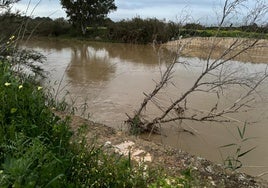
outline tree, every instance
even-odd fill
[[[198,75],[188,88],[180,90],[180,94],[168,99],[161,101],[161,93],[165,93],[165,89],[169,86],[174,86],[172,79],[173,74],[176,70],[176,67],[180,65],[184,67],[190,68],[192,62],[185,60],[181,61],[180,58],[187,47],[191,48],[190,44],[192,39],[181,39],[177,41],[177,46],[173,60],[167,66],[165,71],[161,71],[161,76],[159,82],[156,82],[155,88],[149,93],[144,93],[145,97],[139,108],[131,115],[127,114],[128,118],[126,121],[129,126],[132,133],[138,133],[146,131],[151,132],[157,132],[162,125],[169,122],[174,122],[180,124],[186,121],[211,122],[218,122],[222,123],[233,122],[240,122],[229,115],[249,110],[258,96],[260,96],[258,90],[268,77],[268,66],[261,71],[257,72],[253,72],[241,69],[241,67],[232,66],[231,61],[240,55],[255,49],[267,48],[266,41],[256,38],[252,39],[236,37],[225,45],[224,49],[219,53],[216,52],[218,46],[221,39],[217,37],[220,31],[223,27],[228,19],[234,15],[236,8],[243,7],[244,0],[225,0],[221,18],[215,35],[210,41],[203,45],[202,49],[207,51],[204,63],[200,67]],[[191,96],[195,94],[205,94],[210,96],[213,100],[208,110],[204,110],[193,108],[191,102]],[[230,100],[228,104],[224,104],[224,98],[226,100],[229,89],[237,89],[240,88],[244,92],[236,94],[235,99]],[[146,111],[150,110],[150,107],[156,107],[160,112],[154,117],[149,117]],[[258,17],[251,18],[246,15],[248,23],[253,23]],[[263,12],[261,6],[256,6],[256,12]]]
[[[183,27],[186,29],[198,30],[198,29],[202,30],[200,29],[204,29],[204,26],[200,25],[202,24],[196,23],[188,23]]]
[[[85,36],[86,32],[86,27],[89,25],[95,24],[100,21],[106,18],[108,13],[117,9],[116,4],[115,6],[114,0],[61,0],[62,7],[66,10],[66,13],[73,25],[80,29]]]

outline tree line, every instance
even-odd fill
[[[67,20],[63,18],[52,19],[48,17],[37,17],[33,18],[10,12],[0,15],[0,23],[2,27],[0,27],[0,33],[1,37],[7,36],[12,32],[15,36],[21,27],[26,27],[24,30],[26,36],[33,35],[33,36],[58,37],[80,37],[87,38],[92,40],[113,41],[127,43],[140,43],[144,44],[153,42],[162,43],[172,40],[176,40],[181,36],[185,38],[194,36],[207,37],[215,36],[217,30],[216,27],[208,27],[193,23],[189,23],[184,25],[174,22],[167,22],[153,18],[143,19],[138,17],[128,20],[123,20],[116,22],[114,22],[108,18],[104,19],[98,24],[86,27],[86,34],[74,26]],[[249,25],[251,26],[227,27],[223,27],[218,34],[219,37],[232,37],[263,38],[267,38],[268,28],[267,26]],[[26,26],[21,24],[27,22]]]
[[[2,0],[0,3],[0,23],[2,27],[0,29],[1,37],[5,36],[13,32],[15,34],[20,31],[23,24],[25,35],[44,36],[51,36],[56,37],[60,36],[71,37],[81,37],[95,40],[123,42],[126,43],[140,43],[144,44],[149,43],[162,43],[180,38],[181,36],[185,38],[194,36],[207,37],[215,36],[216,31],[218,37],[236,37],[259,38],[268,38],[268,25],[258,25],[255,23],[251,23],[250,25],[234,26],[231,23],[228,27],[224,26],[221,27],[220,32],[217,32],[217,27],[200,25],[200,23],[183,23],[161,20],[154,18],[143,19],[139,17],[115,22],[108,18],[107,14],[117,8],[113,0],[101,0],[95,1],[81,0],[75,1],[65,0],[61,0],[61,3],[67,14],[67,19],[63,18],[52,19],[48,17],[37,17],[33,18],[28,16],[23,16],[19,13],[10,12],[10,5],[19,1],[20,0]]]

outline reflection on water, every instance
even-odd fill
[[[96,49],[92,47],[90,47],[86,45],[82,45],[74,48],[73,49],[70,63],[67,70],[67,74],[70,79],[77,83],[93,82],[98,81],[107,81],[115,71],[114,69],[115,67],[110,64],[109,59],[109,53],[104,49]]]
[[[155,82],[159,79],[160,71],[165,65],[159,65],[159,51],[155,49],[151,46],[123,44],[82,42],[72,41],[50,41],[38,40],[32,41],[25,45],[40,51],[47,56],[47,62],[44,66],[49,73],[49,80],[53,82],[61,83],[62,91],[68,90],[75,101],[78,108],[82,106],[86,102],[88,106],[87,112],[93,120],[98,121],[119,129],[124,128],[123,121],[127,119],[125,113],[131,114],[134,110],[138,108],[144,96],[143,92],[148,93],[154,86]],[[179,125],[175,124],[170,124],[163,128],[164,133],[169,136],[154,136],[150,138],[168,145],[181,148],[193,154],[199,155],[218,162],[222,162],[218,147],[222,145],[229,144],[233,142],[237,142],[238,138],[236,127],[239,124],[227,124],[223,125],[210,123],[185,122]],[[257,149],[247,154],[243,161],[246,167],[241,170],[253,175],[257,175],[264,171],[268,171],[268,139],[267,135],[268,129],[268,104],[262,101],[256,101],[256,108],[248,113],[242,113],[237,117],[242,120],[255,121],[259,121],[247,128],[247,136],[254,137],[258,137],[249,142],[244,149],[257,145]],[[173,82],[176,87],[166,90],[157,99],[168,103],[173,96],[179,95],[193,83],[203,61],[198,58],[181,58],[182,62],[186,60],[191,62],[191,66],[186,69],[184,66],[177,66],[176,71],[173,76]],[[192,96],[192,108],[201,109],[206,109],[212,100],[210,96],[197,94]],[[249,70],[256,70],[263,69],[264,64],[257,64],[233,62],[234,65]],[[181,132],[180,126],[194,132],[195,136],[185,132]],[[261,89],[264,94],[268,94],[268,88],[266,87]],[[164,51],[165,56],[164,59],[168,61],[169,52]],[[157,112],[147,110],[147,115],[150,116]],[[231,99],[235,92],[230,92],[227,96]]]

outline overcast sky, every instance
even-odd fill
[[[220,8],[224,0],[114,0],[117,7],[117,10],[109,14],[108,17],[115,21],[126,19],[130,19],[138,16],[142,18],[154,18],[170,20],[175,21],[179,21],[187,15],[191,15],[190,18],[193,22],[198,22],[209,25],[217,22],[217,16],[216,12],[220,13]],[[65,13],[60,4],[60,0],[41,0],[37,6],[38,0],[22,0],[14,6],[14,9],[23,10],[23,11],[27,10],[27,6],[30,1],[30,7],[26,15],[30,15],[31,11],[33,11],[33,15],[36,16],[57,18],[60,17],[66,17]],[[36,9],[33,8],[37,5]],[[255,0],[248,0],[253,1]]]

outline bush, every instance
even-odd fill
[[[123,20],[119,22],[109,25],[109,33],[108,37],[110,40],[114,40],[122,42],[133,43],[144,43],[142,44],[155,42],[162,43],[166,42],[169,40],[174,37],[176,37],[179,32],[179,25],[174,23],[175,22],[166,23],[163,21],[158,20],[155,18],[146,19],[142,19],[138,17],[137,17],[130,20]]]
[[[12,186],[19,187],[29,186],[34,187],[38,185],[46,185],[56,177],[63,176],[64,172],[69,165],[65,161],[70,155],[68,150],[71,134],[66,120],[61,120],[56,116],[52,112],[46,104],[46,99],[42,87],[33,82],[31,78],[26,79],[19,76],[12,69],[12,64],[8,61],[0,61],[0,144],[0,167],[1,171],[0,178],[1,180],[0,185],[6,187]],[[58,181],[55,185],[63,184]]]
[[[58,18],[54,20],[48,17],[39,17],[33,18],[25,16],[21,16],[20,14],[8,12],[6,12],[0,15],[0,25],[1,23],[0,32],[0,37],[2,38],[7,36],[11,33],[14,35],[19,36],[17,35],[24,36],[29,36],[33,35],[38,36],[53,36],[55,37],[63,35],[69,35],[72,31],[72,26],[63,18]]]

